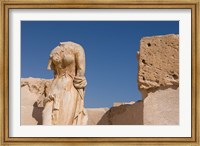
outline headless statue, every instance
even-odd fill
[[[84,49],[78,44],[71,42],[63,42],[58,46],[54,48],[50,54],[49,62],[48,65],[48,69],[54,71],[54,78],[51,85],[50,84],[50,89],[48,94],[44,100],[43,121],[43,125],[87,125],[87,116],[84,107],[84,96],[86,84],[87,84],[85,76],[85,56]]]

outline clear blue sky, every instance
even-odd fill
[[[147,36],[173,34],[179,34],[179,21],[21,21],[21,77],[24,78],[30,77],[39,78],[44,78],[48,79],[53,78],[53,72],[46,69],[50,52],[55,47],[61,42],[68,41],[72,41],[83,46],[86,56],[86,76],[88,84],[86,88],[85,103],[85,107],[111,107],[114,102],[125,102],[136,101],[142,98],[138,89],[137,82],[138,62],[136,58],[137,51],[139,50],[140,38]]]

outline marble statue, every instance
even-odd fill
[[[43,119],[43,125],[83,125],[87,124],[87,116],[86,112],[84,108],[84,97],[86,84],[87,84],[85,76],[85,56],[84,49],[78,44],[71,42],[61,42],[59,46],[55,47],[50,54],[48,65],[48,69],[54,71],[54,78],[50,86],[49,92],[47,96],[45,97],[44,102],[44,108],[42,117]]]

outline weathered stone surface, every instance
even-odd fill
[[[140,48],[140,52],[138,54],[139,67],[138,72],[138,87],[142,94],[142,101],[126,103],[114,103],[113,108],[92,108],[86,109],[88,117],[88,125],[157,125],[170,125],[179,124],[179,42],[179,35],[165,35],[161,36],[146,37],[141,40]],[[30,78],[21,79],[21,125],[31,125],[42,124],[43,99],[49,92],[49,87],[52,81],[52,80]]]
[[[35,119],[38,119],[33,117],[34,102],[35,103],[37,101],[38,95],[34,93],[29,92],[29,90],[28,86],[23,86],[25,87],[21,88],[21,117],[20,115],[21,119],[21,123],[19,124],[24,125],[37,125],[37,123],[40,123]],[[38,118],[40,117],[39,115]]]
[[[45,125],[83,125],[87,124],[88,117],[86,111],[84,107],[84,100],[85,90],[87,83],[85,75],[85,65],[86,67],[85,59],[85,55],[84,48],[80,45],[76,43],[67,41],[69,42],[62,42],[51,51],[49,58],[47,69],[54,71],[54,77],[50,86],[49,93],[45,96],[44,103],[44,109],[42,115],[42,124]]]
[[[179,83],[179,36],[174,34],[170,34],[170,35],[157,36],[147,37],[142,38],[140,42],[140,49],[137,57],[138,57],[139,64],[138,77],[138,85],[140,90],[156,88],[161,86],[165,86],[178,85]]]
[[[114,103],[113,107],[111,108],[86,108],[86,112],[88,116],[88,125],[139,125],[143,124],[143,103],[141,100],[140,102],[118,103]],[[42,103],[44,96],[44,95],[48,93],[49,85],[51,82],[51,80],[40,79],[36,78],[27,78],[25,79],[21,79],[21,125],[42,125],[42,113],[44,108]]]
[[[140,50],[137,57],[139,61],[138,80],[138,87],[142,94],[144,108],[143,109],[144,124],[151,125],[173,125],[179,123],[179,66],[179,35],[170,34],[170,35],[159,36],[145,37],[141,39],[140,46]]]
[[[136,101],[138,102],[122,103],[121,102],[121,106],[118,102],[118,105],[113,107],[108,111],[109,119],[109,124],[112,125],[143,125],[143,101]]]
[[[147,97],[144,100],[144,116],[143,114],[144,120],[144,124],[147,125],[172,125],[179,124],[179,88],[175,87],[169,88],[165,88],[157,90],[154,92],[149,92]]]
[[[33,78],[29,77],[31,78],[21,78],[21,87],[28,86],[29,90],[30,90],[30,92],[42,95],[44,95],[48,94],[49,90],[49,87],[52,81],[51,79],[45,79],[37,78]]]
[[[21,125],[42,125],[42,112],[44,108],[43,104],[43,100],[48,93],[49,91],[49,87],[52,81],[53,80],[48,79],[32,78],[22,78],[21,81]],[[87,108],[86,111],[89,117],[88,121],[88,125],[97,125],[97,123],[101,120],[104,115],[109,109],[110,108]],[[108,123],[108,119],[104,119],[103,122],[103,123],[107,125]]]
[[[102,126],[103,125],[108,125],[109,118],[106,114],[105,116],[106,112],[110,109],[108,108],[87,108],[86,111],[87,109],[88,117],[88,125],[97,125],[101,119]]]
[[[31,78],[22,78],[21,81],[21,125],[34,125],[39,124],[39,126],[42,122],[42,118],[43,104],[42,102],[44,97],[48,92],[49,86],[51,82],[52,81],[47,79]]]

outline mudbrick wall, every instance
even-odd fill
[[[138,62],[138,87],[142,95],[142,100],[136,102],[124,103],[114,103],[113,107],[109,108],[90,108],[86,109],[88,116],[88,125],[173,125],[179,123],[179,36],[174,34],[169,35],[146,37],[142,38],[140,42],[140,48],[137,54]],[[51,85],[51,80],[35,78],[28,78],[24,79],[21,79],[21,125],[42,125],[42,112],[44,107],[43,103],[43,99],[48,93],[50,83]]]

